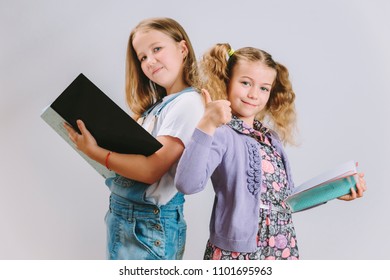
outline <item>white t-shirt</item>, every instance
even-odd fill
[[[195,128],[204,112],[204,106],[201,95],[193,89],[178,96],[163,108],[155,121],[154,128],[151,133],[154,137],[161,136],[172,136],[180,139],[185,146],[187,145],[193,133]],[[177,166],[177,161],[162,177],[159,181],[149,186],[146,192],[146,199],[158,205],[165,205],[174,197],[177,192],[177,190],[174,184],[174,178]],[[151,124],[153,117],[155,119],[154,112],[159,109],[159,105],[146,116],[142,126],[147,129]],[[181,93],[176,93],[164,97],[162,103],[168,99]]]

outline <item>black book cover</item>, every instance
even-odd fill
[[[76,122],[79,118],[83,121],[88,129],[97,141],[98,145],[111,151],[119,153],[132,154],[141,154],[147,156],[152,154],[162,147],[162,144],[133,119],[105,94],[84,75],[80,74],[60,95],[50,106],[45,109],[41,116],[51,127],[70,144],[75,148],[73,143],[68,139],[67,133],[63,127],[64,120],[79,132]],[[78,151],[83,157],[93,165],[97,164],[85,156],[85,155]],[[105,177],[110,176],[102,174]]]

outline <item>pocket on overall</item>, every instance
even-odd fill
[[[133,220],[135,225],[133,233],[135,238],[138,242],[140,247],[141,247],[154,257],[154,259],[165,259],[166,239],[164,229],[159,219],[151,218],[146,218],[138,217]]]
[[[138,259],[135,253],[137,251],[136,247],[137,242],[133,235],[134,229],[134,225],[133,221],[125,219],[124,217],[114,212],[109,210],[106,216],[107,234],[107,255],[108,259],[115,260],[121,260]]]
[[[164,233],[162,227],[156,227],[158,219],[146,217],[133,212],[132,208],[132,204],[125,205],[116,203],[112,198],[110,201],[110,209],[106,215],[107,233],[107,252],[109,260],[110,259],[143,260],[156,260],[164,258],[164,245],[165,247]]]

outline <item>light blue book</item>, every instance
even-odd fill
[[[328,201],[350,193],[351,188],[356,188],[356,179],[357,173],[355,161],[349,161],[335,168],[315,177],[296,187],[294,193],[287,198],[286,202],[290,207],[293,213],[305,210],[325,203]]]

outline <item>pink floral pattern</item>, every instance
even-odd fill
[[[289,212],[284,202],[291,190],[288,189],[287,178],[283,161],[280,155],[271,144],[268,139],[269,131],[259,122],[255,120],[254,129],[247,126],[239,119],[233,116],[232,122],[228,124],[234,129],[240,132],[256,139],[260,144],[261,167],[262,171],[261,182],[260,203],[267,206],[267,209],[261,208],[259,211],[259,228],[257,236],[257,250],[254,252],[234,252],[221,249],[212,244],[208,241],[205,252],[204,259],[215,260],[277,260],[281,259],[290,260],[295,260],[299,259],[299,253],[297,245],[295,229],[293,225],[291,212]],[[251,188],[247,188],[251,192]]]

